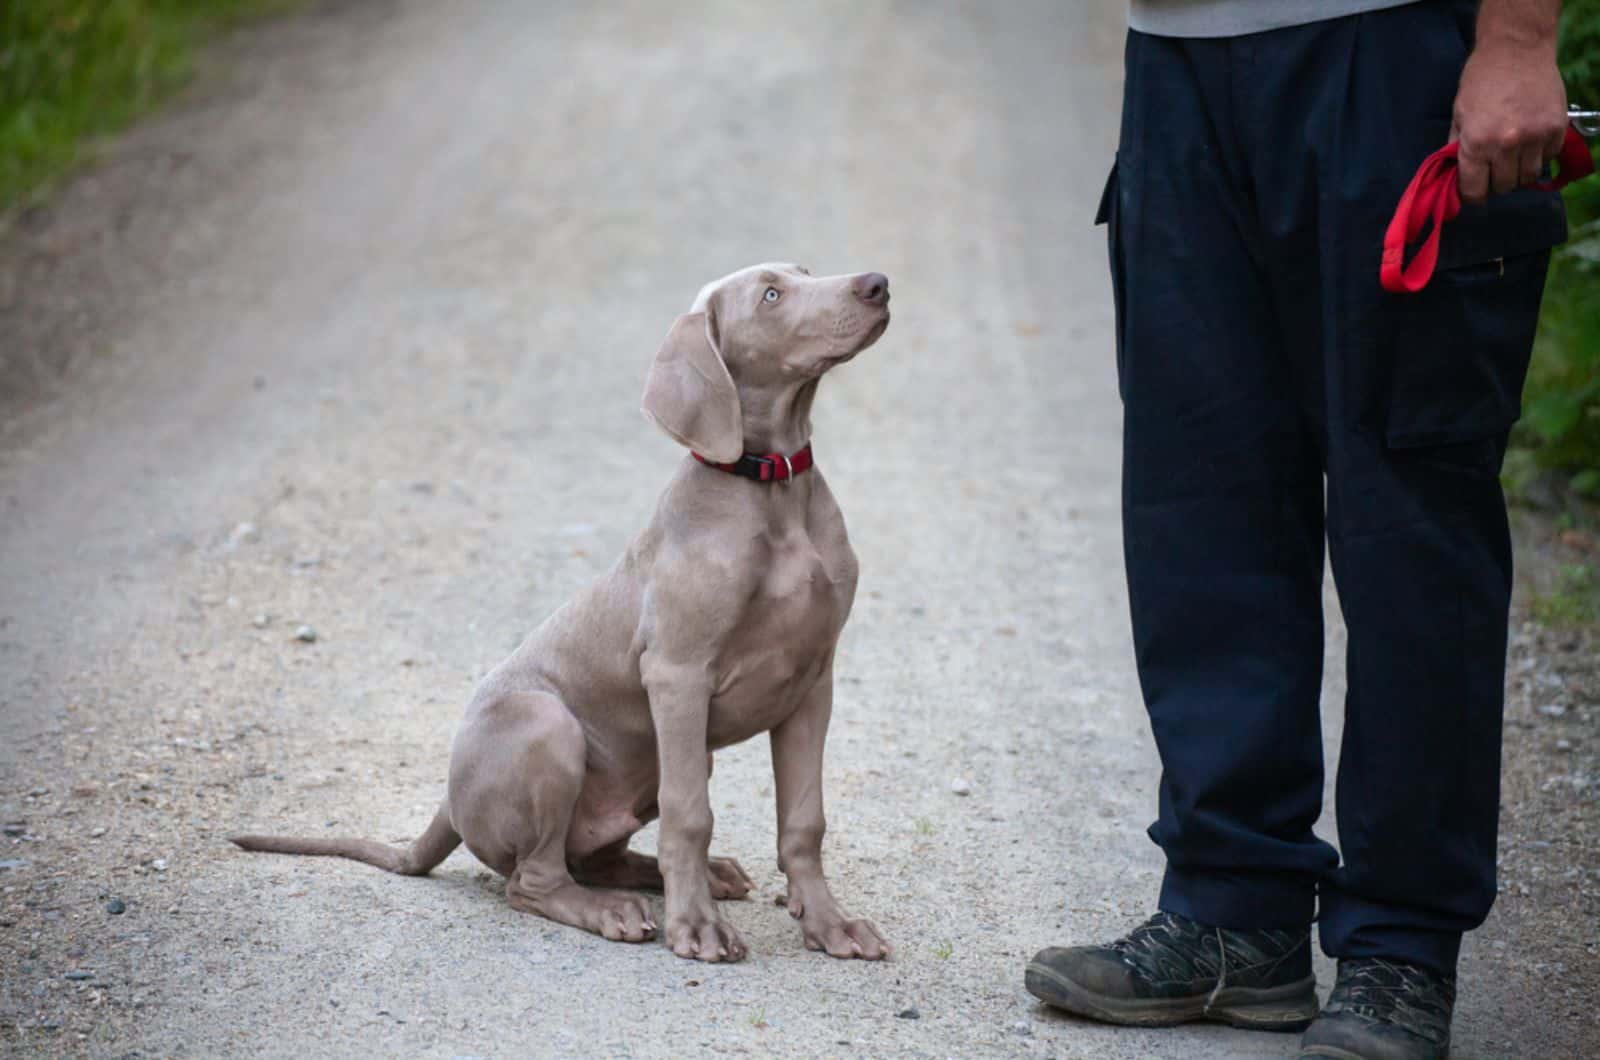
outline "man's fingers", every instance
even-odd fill
[[[1521,172],[1521,158],[1519,150],[1503,148],[1490,156],[1489,163],[1490,185],[1495,195],[1504,194],[1517,189]]]
[[[1544,146],[1543,153],[1544,160],[1548,162],[1560,158],[1564,147],[1567,130],[1567,125],[1563,125],[1554,131]]]
[[[1520,156],[1519,175],[1519,184],[1523,186],[1530,186],[1538,182],[1541,178],[1546,156],[1544,146],[1540,144],[1533,144],[1524,148]]]
[[[1564,129],[1541,139],[1524,139],[1506,144],[1495,144],[1485,147],[1468,140],[1460,140],[1458,159],[1458,181],[1462,200],[1475,204],[1484,202],[1491,193],[1499,196],[1522,186],[1530,186],[1543,180],[1545,163],[1559,155],[1564,137]],[[1452,136],[1458,135],[1458,129],[1452,129]]]
[[[1487,197],[1490,176],[1488,167],[1484,160],[1463,147],[1458,156],[1458,181],[1460,193],[1463,200],[1470,203],[1483,203]]]

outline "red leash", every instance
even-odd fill
[[[1437,262],[1442,225],[1456,217],[1461,207],[1457,169],[1458,143],[1452,142],[1430,155],[1419,168],[1398,203],[1397,208],[1385,234],[1379,277],[1383,289],[1393,293],[1416,293],[1431,281]],[[1532,185],[1539,190],[1555,190],[1594,172],[1594,162],[1586,142],[1576,129],[1569,125],[1558,160],[1559,172],[1553,180]],[[1416,241],[1429,220],[1432,228],[1410,262],[1405,263],[1405,247]]]

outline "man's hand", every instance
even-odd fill
[[[1462,199],[1474,203],[1483,202],[1491,190],[1498,195],[1539,180],[1545,162],[1559,155],[1567,123],[1565,90],[1556,63],[1556,27],[1561,0],[1481,0],[1476,45],[1463,70],[1454,107],[1451,139],[1459,141],[1458,176]]]

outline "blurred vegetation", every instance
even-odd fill
[[[1542,472],[1556,474],[1570,493],[1589,500],[1600,499],[1600,176],[1571,184],[1565,192],[1571,228],[1570,241],[1553,256],[1530,372],[1524,394],[1524,417],[1513,437],[1515,448],[1507,464],[1507,483],[1514,496],[1526,493],[1529,483]],[[1600,0],[1567,0],[1562,13],[1560,58],[1570,100],[1588,109],[1600,109]]]
[[[1532,590],[1529,600],[1529,611],[1535,620],[1546,626],[1569,627],[1600,623],[1600,577],[1591,563],[1560,564],[1556,570],[1549,586]]]
[[[181,85],[190,72],[195,47],[208,33],[242,18],[294,6],[295,0],[0,0],[0,212],[26,201],[70,166],[94,136],[117,130]]]

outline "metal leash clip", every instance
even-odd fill
[[[1569,106],[1567,114],[1570,123],[1583,136],[1589,138],[1600,136],[1600,110],[1590,110],[1575,106]]]

